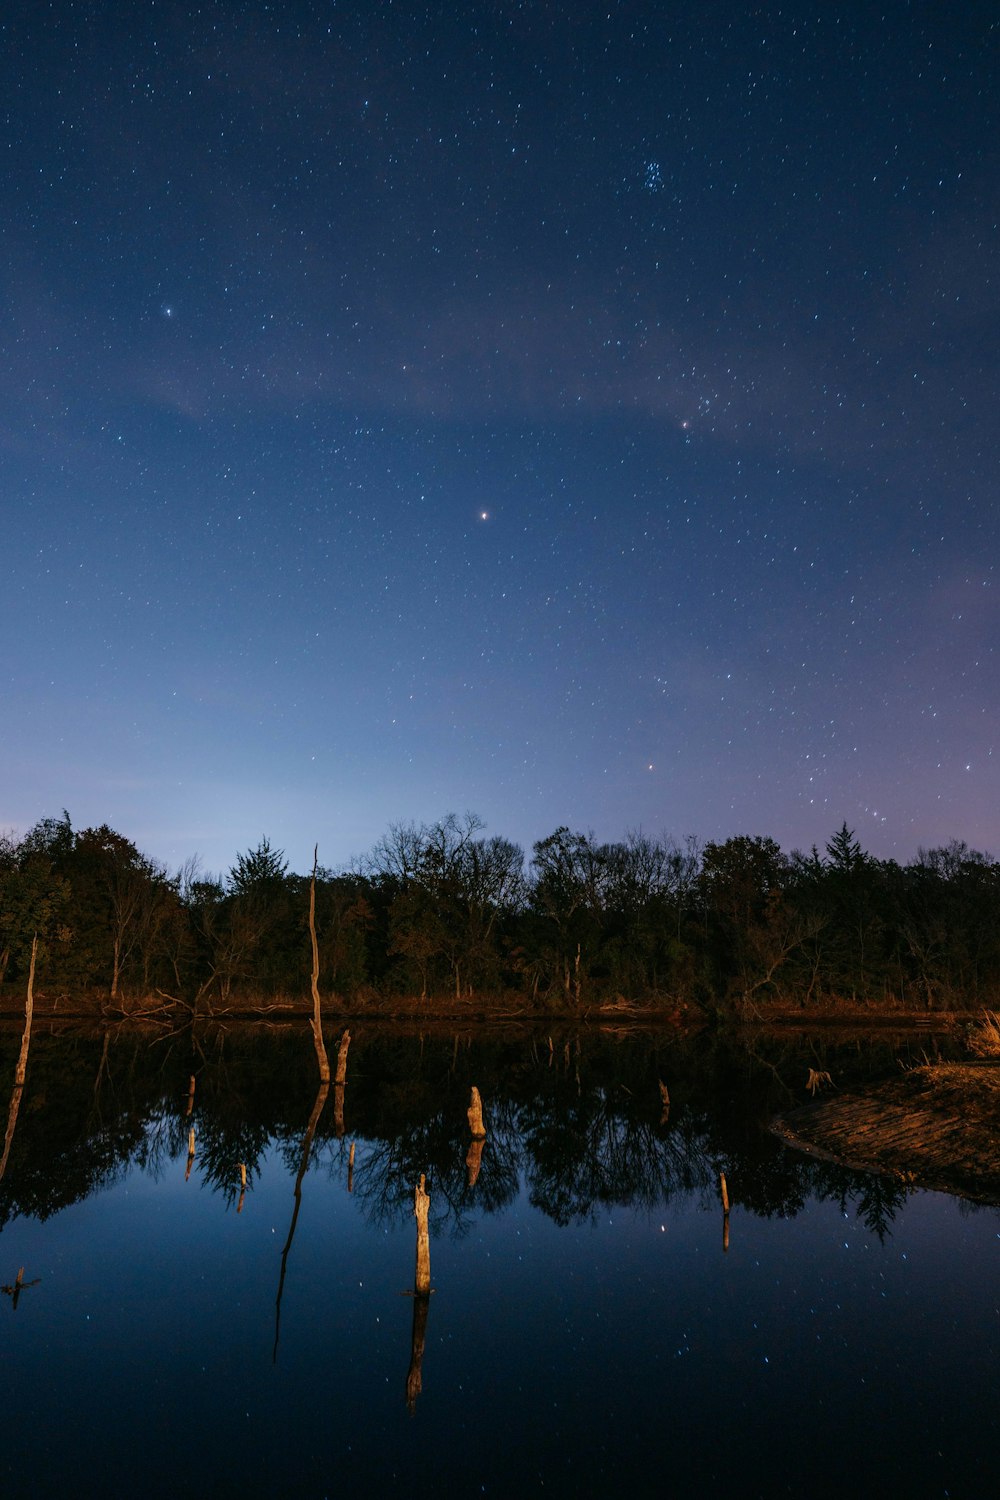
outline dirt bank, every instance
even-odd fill
[[[913,1069],[903,1076],[863,1090],[843,1092],[830,1089],[805,1106],[783,1114],[773,1124],[774,1131],[793,1146],[860,1168],[892,1175],[922,1187],[943,1190],[985,1202],[1000,1203],[1000,1064],[992,1063],[943,1063]]]

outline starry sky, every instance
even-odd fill
[[[0,18],[4,158],[0,184],[1,825],[21,830],[67,807],[75,827],[107,821],[170,867],[196,851],[215,870],[266,835],[304,870],[318,839],[321,862],[336,868],[370,847],[390,823],[470,810],[525,847],[563,823],[598,835],[770,833],[787,849],[823,845],[844,819],[871,852],[904,860],[953,836],[1000,854],[998,503],[1000,322],[1000,16],[994,3],[776,4],[479,0],[150,4],[13,1]]]

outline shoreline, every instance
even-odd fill
[[[854,1169],[879,1173],[917,1188],[946,1192],[986,1204],[1000,1205],[1000,1062],[978,1061],[928,1064],[872,1087],[838,1092],[835,1088],[804,1105],[774,1117],[771,1131],[791,1147]]]

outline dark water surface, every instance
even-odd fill
[[[988,1496],[998,1492],[997,1406],[1000,1345],[1000,1213],[808,1159],[767,1135],[762,1125],[818,1061],[842,1079],[896,1067],[892,1049],[761,1047],[756,1058],[711,1038],[573,1036],[417,1037],[361,1028],[351,1047],[346,1093],[325,1099],[312,1143],[303,1141],[317,1095],[309,1033],[213,1032],[169,1038],[36,1035],[0,1192],[0,1280],[10,1289],[23,1265],[25,1287],[0,1299],[0,1352],[6,1397],[0,1478],[3,1495],[201,1496],[494,1495]],[[414,1299],[414,1184],[429,1179],[433,1296]],[[471,1188],[465,1110],[470,1084],[480,1086],[489,1135]],[[0,1091],[13,1076],[18,1035],[2,1036]],[[719,1170],[732,1199],[725,1252]],[[658,1079],[669,1083],[670,1115],[662,1120]],[[240,1162],[249,1182],[240,1207]],[[197,1146],[188,1176],[189,1129]]]

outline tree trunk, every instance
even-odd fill
[[[25,1009],[25,1023],[12,1091],[2,1157],[0,1161],[0,1180],[5,1175],[15,1130],[25,1082],[33,1015],[33,989],[36,966],[38,941],[37,933],[33,935],[28,976]]]
[[[328,1085],[330,1080],[330,1067],[322,1030],[321,1006],[318,982],[320,969],[319,954],[315,920],[315,894],[318,852],[318,845],[314,845],[314,863],[310,884],[309,907],[309,926],[312,954],[311,989],[313,1004],[312,1029],[321,1085]]]

